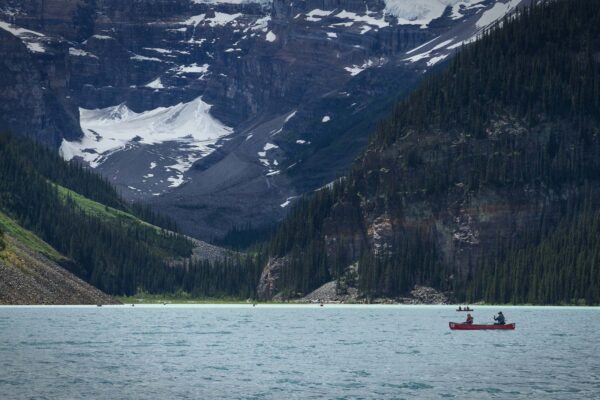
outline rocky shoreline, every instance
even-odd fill
[[[301,303],[345,304],[396,304],[419,305],[419,304],[442,305],[453,304],[451,293],[444,293],[430,287],[417,285],[404,297],[390,298],[381,297],[369,298],[360,294],[357,288],[350,288],[340,291],[335,280],[325,284],[302,298],[294,300],[290,300],[290,302]],[[274,300],[283,300],[275,295]]]

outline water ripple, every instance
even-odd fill
[[[600,353],[600,313],[598,309],[503,307],[504,314],[519,324],[515,332],[450,332],[447,323],[456,316],[452,307],[309,307],[258,307],[250,311],[242,306],[164,307],[141,307],[75,307],[0,307],[0,397],[10,399],[30,398],[201,399],[366,399],[437,398],[594,399],[600,389],[600,358],[592,355]],[[490,314],[498,311],[495,307],[488,309]]]

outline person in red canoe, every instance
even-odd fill
[[[473,324],[474,319],[470,313],[468,313],[466,319],[465,323],[468,324]]]
[[[502,312],[500,310],[497,317],[494,317],[495,323],[495,325],[505,325],[505,318]]]

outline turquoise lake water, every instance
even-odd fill
[[[301,399],[365,399],[438,398],[583,399],[600,398],[600,308],[500,307],[474,307],[475,323],[489,323],[496,311],[503,310],[508,321],[518,323],[515,331],[449,331],[448,321],[461,321],[466,315],[446,306],[295,306],[259,305],[141,306],[108,307],[0,307],[0,398],[5,399]]]

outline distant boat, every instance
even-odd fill
[[[466,308],[464,309],[456,309],[457,312],[470,312],[474,311],[474,309]]]
[[[449,322],[449,326],[451,330],[513,330],[516,328],[516,324],[514,323],[500,325],[490,324],[469,324],[463,323]]]
[[[102,304],[97,304],[97,307],[102,307]]]

